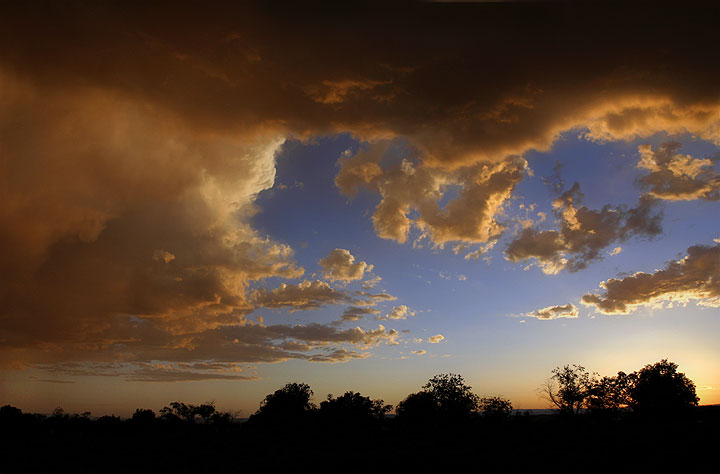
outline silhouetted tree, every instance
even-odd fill
[[[477,412],[479,397],[471,391],[471,387],[466,385],[462,376],[455,374],[439,374],[430,379],[423,387],[422,391],[410,395],[398,405],[397,414],[400,420],[421,422],[422,421],[429,422],[434,419],[440,421],[457,421],[461,419],[467,419]]]
[[[485,418],[492,420],[503,420],[509,418],[510,415],[513,409],[511,401],[501,397],[495,396],[493,397],[485,397],[480,399],[479,404],[480,410]]]
[[[218,412],[215,407],[213,402],[209,402],[198,405],[188,404],[176,401],[165,407],[160,410],[161,419],[165,421],[184,421],[192,423],[200,422],[206,424],[227,422],[232,420],[232,415],[229,413]]]
[[[629,390],[632,378],[623,372],[619,372],[615,377],[603,377],[597,380],[593,380],[587,394],[585,402],[585,407],[590,411],[594,413],[607,415],[616,414],[629,405]]]
[[[630,375],[629,403],[633,410],[644,415],[675,415],[685,413],[698,404],[699,400],[697,396],[694,383],[683,374],[677,372],[678,365],[665,359],[653,364],[648,364],[638,372]]]
[[[153,423],[156,419],[156,415],[154,411],[150,409],[136,409],[132,416],[130,421],[137,424],[148,424]]]
[[[577,414],[584,407],[585,401],[589,394],[594,382],[594,378],[584,367],[577,365],[566,365],[563,367],[556,367],[552,372],[552,376],[540,389],[540,396],[548,400],[559,410],[561,414]]]
[[[438,403],[441,415],[452,417],[466,417],[476,412],[478,407],[479,397],[471,391],[471,387],[466,385],[462,376],[455,374],[439,374],[430,379],[423,387],[424,391],[430,392]]]
[[[356,392],[349,391],[335,399],[332,395],[328,395],[327,399],[320,403],[319,414],[325,422],[345,424],[359,426],[366,426],[384,420],[385,414],[392,409],[392,405],[385,405],[382,399],[373,400]]]
[[[160,411],[160,416],[162,420],[170,422],[185,421],[190,422],[194,422],[194,416],[192,406],[181,402],[175,401],[164,407]]]
[[[267,422],[277,424],[295,422],[305,418],[316,410],[315,406],[310,402],[313,392],[307,384],[303,383],[288,383],[282,388],[277,390],[272,394],[266,396],[257,412],[250,417],[249,422],[254,423],[260,423]]]
[[[404,423],[430,423],[439,417],[440,411],[438,402],[432,393],[425,391],[421,391],[409,395],[397,405],[396,412],[398,420]]]
[[[5,422],[9,422],[13,421],[18,420],[22,417],[22,412],[20,409],[10,405],[6,405],[1,407],[0,408],[0,421]]]

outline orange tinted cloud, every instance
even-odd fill
[[[532,312],[526,313],[522,316],[536,318],[540,320],[549,320],[561,318],[569,318],[573,319],[578,318],[579,312],[578,308],[571,303],[564,305],[558,305],[546,307]]]
[[[639,178],[639,183],[647,188],[647,194],[655,198],[674,201],[685,200],[703,199],[713,201],[720,200],[720,174],[714,170],[715,162],[709,158],[701,159],[675,152],[681,145],[675,142],[666,143],[654,150],[650,145],[641,145],[637,148],[642,158],[636,167],[650,171],[650,173]]]
[[[668,262],[665,268],[651,273],[639,272],[627,277],[617,279],[612,278],[600,284],[602,292],[585,294],[582,298],[582,303],[593,307],[601,313],[610,314],[627,314],[642,306],[674,301],[683,302],[695,300],[702,306],[720,307],[720,245],[708,246],[696,245],[687,249],[687,256],[680,260]]]
[[[593,210],[581,205],[582,195],[578,183],[554,201],[553,206],[560,222],[560,230],[540,230],[534,226],[523,228],[505,249],[506,259],[515,262],[534,259],[545,274],[555,274],[566,268],[571,271],[577,271],[584,268],[591,262],[602,257],[601,251],[613,243],[625,240],[635,235],[653,237],[661,232],[661,215],[655,211],[656,203],[654,199],[643,197],[635,207],[629,209],[607,205],[599,210]]]
[[[362,279],[366,271],[369,272],[373,270],[373,265],[370,265],[363,261],[355,262],[355,258],[348,250],[342,249],[334,249],[328,256],[321,259],[318,262],[324,272],[325,278],[332,280],[336,280],[346,282]]]
[[[439,245],[455,241],[473,243],[485,243],[501,234],[504,228],[496,219],[515,186],[524,176],[528,164],[520,157],[512,157],[497,163],[486,162],[453,170],[433,168],[404,159],[398,164],[382,167],[382,162],[389,150],[389,142],[381,142],[367,146],[354,157],[344,157],[339,160],[341,168],[335,181],[342,192],[351,195],[363,188],[379,193],[382,198],[373,215],[373,223],[378,236],[404,243],[413,225],[426,234],[432,242]],[[459,195],[441,207],[439,202],[452,186],[460,189]],[[414,219],[408,216],[414,209],[420,215]]]
[[[386,167],[376,158],[349,157],[337,178],[339,188],[350,194],[362,185],[383,196],[373,221],[379,236],[404,242],[413,224],[437,244],[456,241],[489,245],[503,229],[496,217],[527,169],[519,155],[530,149],[548,149],[560,133],[577,128],[589,140],[611,140],[648,135],[657,131],[688,132],[718,142],[719,109],[714,40],[717,6],[684,6],[688,20],[667,29],[662,6],[569,7],[561,4],[487,5],[396,4],[357,6],[349,17],[344,8],[311,9],[302,3],[285,5],[215,2],[158,2],[151,9],[127,2],[61,3],[4,2],[0,7],[0,200],[0,326],[2,359],[55,360],[112,356],[128,360],[206,359],[276,361],[291,357],[338,361],[361,356],[344,347],[313,355],[276,347],[271,337],[227,346],[225,353],[209,351],[219,334],[237,333],[233,340],[269,332],[245,320],[254,305],[246,292],[249,284],[268,277],[299,278],[305,271],[294,263],[292,248],[261,235],[251,225],[255,194],[274,185],[274,152],[287,136],[305,138],[342,131],[376,144],[396,138],[412,147],[416,159]],[[371,305],[394,297],[383,293],[352,295],[357,304]],[[449,186],[458,186],[459,196],[442,208],[438,203]],[[292,301],[266,291],[259,300],[278,305]],[[364,339],[343,332],[346,344],[364,344]],[[289,340],[301,330],[284,328]],[[608,38],[607,24],[614,25],[615,34]]]

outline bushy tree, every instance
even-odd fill
[[[201,422],[205,424],[226,422],[232,419],[231,413],[225,413],[217,411],[213,402],[209,402],[198,405],[188,404],[176,401],[160,410],[161,419],[165,421],[183,421],[193,423]],[[151,410],[135,410],[138,416],[144,416],[150,418],[150,414],[137,412],[146,412]]]
[[[397,405],[396,412],[398,419],[404,422],[413,423],[426,423],[439,417],[439,404],[432,393],[424,391],[420,391],[409,395]]]
[[[471,391],[471,387],[466,385],[462,376],[455,374],[441,374],[433,377],[423,387],[424,391],[431,393],[438,404],[441,415],[452,417],[466,417],[476,412],[478,407],[479,397]]]
[[[385,405],[383,400],[373,400],[356,392],[349,391],[344,394],[336,398],[329,394],[327,399],[320,403],[319,412],[322,419],[326,422],[338,423],[342,424],[365,425],[371,424],[383,420],[386,413],[392,409],[392,405]]]
[[[559,410],[561,414],[568,415],[579,413],[585,406],[586,399],[589,395],[595,380],[594,376],[588,372],[583,366],[573,364],[572,366],[557,367],[552,370],[552,375],[544,385],[540,388],[540,396],[548,400]]]
[[[400,418],[420,420],[436,418],[443,421],[465,419],[477,413],[479,397],[471,391],[471,387],[466,385],[462,376],[455,374],[440,374],[431,378],[423,387],[422,391],[410,395],[398,405],[397,413]]]
[[[634,377],[628,375],[623,372],[618,372],[617,376],[609,377],[605,376],[592,382],[585,401],[585,407],[590,411],[597,414],[616,414],[629,406],[629,391]]]
[[[639,413],[647,415],[675,415],[685,413],[693,407],[698,405],[699,399],[696,393],[695,384],[682,373],[677,372],[678,365],[665,359],[653,364],[649,364],[639,371],[630,375],[631,381],[628,392],[629,396],[629,403],[633,410]]]
[[[156,419],[156,415],[154,411],[150,409],[136,409],[132,416],[130,421],[137,424],[148,424],[153,423]]]
[[[479,400],[479,408],[485,418],[492,420],[501,420],[506,419],[511,415],[513,408],[510,400],[497,396],[492,397],[484,397]]]
[[[314,393],[306,383],[288,383],[285,386],[266,396],[257,412],[251,416],[249,421],[253,423],[265,422],[276,423],[286,423],[301,420],[316,410],[316,407],[310,401]]]

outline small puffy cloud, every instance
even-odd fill
[[[419,355],[423,355],[427,353],[427,351],[423,349],[424,350],[415,350],[411,351],[412,354]]]
[[[175,255],[167,251],[158,249],[153,252],[153,260],[160,262],[166,263],[166,264],[170,262],[176,258]]]
[[[379,284],[382,279],[379,275],[375,277],[367,280],[362,283],[362,287],[366,290],[370,290],[374,288]]]
[[[407,306],[403,305],[399,305],[392,308],[390,312],[385,315],[385,319],[396,320],[404,320],[409,316],[413,317],[416,313],[410,310]]]
[[[600,284],[601,293],[587,293],[582,298],[582,303],[588,305],[605,314],[627,314],[641,306],[650,306],[667,301],[685,302],[696,299],[700,305],[714,307],[719,300],[720,294],[720,245],[709,246],[695,245],[687,249],[687,256],[680,260],[668,262],[665,268],[651,273],[640,272],[620,279],[610,279]]]
[[[352,300],[355,305],[366,306],[373,306],[379,303],[389,301],[393,301],[397,299],[396,297],[387,293],[372,293],[364,291],[355,291],[351,293],[359,299]]]
[[[679,201],[701,199],[715,201],[720,200],[720,174],[714,170],[714,161],[710,159],[700,159],[687,155],[676,153],[681,145],[675,142],[668,142],[653,150],[652,145],[640,145],[638,148],[641,158],[636,167],[650,171],[650,173],[639,178],[639,182],[647,188],[648,195],[659,199]]]
[[[362,279],[366,271],[368,272],[372,271],[373,265],[370,265],[363,261],[355,262],[355,258],[348,250],[342,249],[334,249],[328,256],[319,260],[318,263],[323,269],[325,277],[330,280],[337,280],[345,282]]]
[[[549,306],[532,312],[526,313],[522,316],[536,318],[542,320],[549,320],[561,318],[578,318],[579,312],[578,308],[574,305],[570,303],[564,305]]]
[[[325,305],[351,302],[352,298],[346,293],[332,288],[328,283],[318,280],[313,281],[305,280],[298,284],[288,284],[282,283],[276,288],[269,291],[263,288],[254,291],[252,295],[252,302],[258,306],[273,308],[289,307],[291,311],[313,309],[321,307]]]
[[[555,274],[562,270],[577,271],[586,267],[591,262],[602,257],[601,251],[614,242],[623,241],[635,235],[651,237],[658,235],[661,231],[661,214],[656,212],[657,202],[654,198],[642,197],[635,207],[628,209],[624,206],[612,207],[608,204],[599,210],[592,210],[580,204],[583,196],[579,188],[579,184],[575,183],[572,188],[563,194],[552,203],[560,223],[560,230],[541,230],[533,226],[522,229],[510,243],[505,251],[506,260],[518,262],[534,259],[545,274]]]
[[[369,353],[365,352],[361,353],[356,351],[349,350],[342,348],[340,349],[334,349],[310,356],[307,360],[311,362],[334,363],[343,363],[353,359],[364,359],[369,357]]]
[[[620,254],[623,250],[621,246],[618,246],[616,247],[610,251],[606,252],[609,254],[607,255],[614,256]]]
[[[338,321],[342,322],[349,321],[357,321],[361,319],[367,315],[374,315],[376,316],[380,314],[380,311],[375,309],[364,307],[350,306],[352,307],[347,308],[340,317]]]
[[[445,337],[444,336],[440,334],[436,334],[427,338],[427,342],[431,343],[433,344],[438,343],[445,339]]]
[[[457,279],[460,281],[465,281],[467,280],[467,276],[463,274],[461,274],[457,276]]]

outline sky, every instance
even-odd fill
[[[508,397],[516,408],[546,408],[537,390],[557,366],[576,363],[602,375],[633,371],[668,357],[696,384],[701,404],[720,403],[720,164],[720,73],[713,33],[720,9],[688,2],[476,3],[423,2],[299,3],[153,2],[149,4],[104,1],[87,3],[28,2],[0,7],[0,402],[35,412],[65,411],[128,416],[137,408],[159,409],[175,400],[191,403],[214,401],[218,408],[250,416],[265,396],[288,382],[310,383],[316,402],[351,389],[395,405],[438,373],[460,373],[478,395]]]

